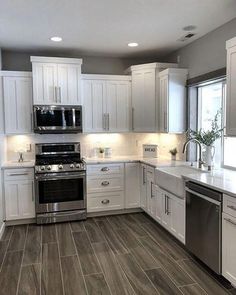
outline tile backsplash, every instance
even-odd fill
[[[31,151],[25,152],[23,157],[27,160],[34,159],[35,153],[34,145],[36,143],[79,142],[81,143],[81,154],[85,157],[94,157],[94,148],[99,147],[108,147],[112,148],[112,156],[137,155],[142,155],[142,144],[158,144],[158,157],[163,158],[170,158],[169,150],[175,147],[178,149],[177,159],[183,159],[182,149],[185,139],[185,135],[168,134],[150,133],[130,133],[118,134],[112,133],[114,134],[75,134],[47,135],[37,135],[39,134],[8,136],[7,139],[7,161],[14,161],[18,159],[18,155],[17,151],[21,149],[25,150],[29,149],[29,145],[31,145]]]

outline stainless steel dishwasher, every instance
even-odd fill
[[[221,225],[222,203],[222,193],[192,182],[187,182],[186,185],[186,246],[188,250],[203,262],[210,268],[218,274],[222,273],[221,272]]]

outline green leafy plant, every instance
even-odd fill
[[[174,156],[178,153],[177,148],[172,148],[174,149],[169,150],[169,153],[173,156]]]
[[[222,109],[218,110],[214,118],[211,123],[211,130],[204,131],[202,128],[198,131],[193,131],[195,130],[190,129],[187,131],[187,135],[189,138],[198,140],[201,143],[207,146],[211,146],[216,140],[222,136],[222,133],[224,129],[224,126],[222,129],[218,124],[218,120],[222,113]]]

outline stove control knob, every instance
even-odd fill
[[[47,170],[51,170],[52,167],[49,165],[47,166]]]
[[[80,169],[81,168],[81,164],[77,163],[76,165],[77,166],[75,167]]]
[[[70,167],[72,169],[76,166],[73,164],[71,164]]]
[[[40,169],[42,171],[46,170],[45,169],[45,166],[41,166]]]
[[[59,164],[61,165],[58,165],[58,167],[60,170],[63,169],[63,165]]]

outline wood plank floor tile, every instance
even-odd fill
[[[8,249],[8,251],[16,251],[23,250],[24,248],[26,236],[27,230],[27,225],[17,225],[19,226],[14,226],[13,232],[11,236],[10,243]]]
[[[16,295],[18,281],[19,279],[21,265],[23,253],[23,251],[10,251],[12,252],[7,252],[2,268],[0,275],[0,295]]]
[[[144,230],[131,216],[127,214],[128,215],[122,215],[121,217],[122,221],[126,224],[126,226],[132,230],[135,235],[135,236],[140,237],[146,236],[147,234]]]
[[[201,286],[209,295],[216,295],[214,294],[221,295],[228,294],[228,292],[215,281],[212,277],[195,262],[191,260],[184,260],[178,262],[181,267]]]
[[[152,222],[151,218],[147,215],[144,213],[135,213],[131,215],[131,219],[132,217],[136,222],[141,224],[144,223],[148,223]]]
[[[17,295],[28,295],[26,294],[33,295],[40,295],[40,277],[41,265],[39,264],[35,264],[31,265],[23,266],[21,271],[21,275],[20,279],[18,292]]]
[[[129,281],[134,290],[137,295],[149,294],[149,295],[153,294],[154,295],[158,294],[157,290],[156,290],[151,282],[146,275],[139,266],[131,254],[121,254],[116,256]]]
[[[31,264],[40,263],[41,261],[41,247],[42,249],[41,242],[41,226],[35,225],[29,225],[28,230],[25,248],[23,261],[23,265],[27,264]]]
[[[98,295],[96,294],[105,295],[111,295],[109,288],[106,282],[103,274],[93,274],[95,275],[91,275],[85,276],[86,286],[87,284],[88,295]]]
[[[55,224],[48,224],[50,225],[45,225],[43,226],[42,235],[42,243],[56,243],[57,241],[56,232],[56,228]]]
[[[189,258],[189,256],[186,251],[181,248],[173,239],[169,237],[167,233],[160,229],[159,226],[152,223],[143,223],[141,226],[160,246],[170,257],[177,261],[180,260]]]
[[[77,255],[73,256],[61,257],[61,261],[63,277],[64,285],[65,295],[86,295],[86,289],[81,269],[79,263]]]
[[[9,241],[7,240],[4,241],[0,241],[0,270],[3,262],[4,257],[6,253]]]
[[[76,250],[74,245],[74,241],[73,241],[71,229],[69,223],[59,223],[56,225],[58,237],[59,251],[60,256],[69,256],[76,255]]]
[[[77,232],[84,231],[85,229],[83,223],[83,221],[72,221],[74,222],[70,222],[71,229],[73,232]]]
[[[195,283],[187,273],[178,265],[176,261],[175,261],[169,257],[163,252],[160,249],[156,243],[149,237],[147,238],[141,238],[139,239],[143,245],[156,260],[161,267],[167,271],[171,279],[175,282],[177,286],[181,286]]]
[[[207,293],[197,284],[193,284],[195,285],[183,286],[185,287],[180,287],[180,289],[184,295],[207,295]]]
[[[114,253],[121,254],[127,253],[128,251],[125,245],[120,237],[115,233],[108,222],[101,221],[97,221],[97,223],[102,231],[109,245]]]
[[[180,291],[173,282],[161,268],[156,268],[158,269],[154,269],[145,271],[147,275],[154,285],[158,291],[160,295],[180,295],[182,294]]]
[[[111,216],[108,216],[107,219],[110,224],[111,224],[112,228],[116,230],[117,229],[121,229],[125,227],[126,226],[120,215],[115,215]]]
[[[92,243],[97,242],[101,242],[105,241],[105,238],[101,230],[98,226],[94,220],[94,219],[91,218],[84,221],[84,226],[87,232],[89,238]]]
[[[100,273],[101,271],[99,264],[92,248],[91,244],[89,240],[86,232],[73,232],[73,236],[77,250],[78,254],[80,260],[83,273],[85,275],[97,273]]]
[[[4,232],[1,238],[1,241],[9,240],[12,234],[14,226],[6,226],[4,230]]]
[[[113,253],[105,241],[100,243],[95,243],[92,245],[97,256],[103,271],[107,284],[108,284],[112,294],[115,295],[120,295],[135,294],[124,273],[118,263]]]
[[[41,294],[44,295],[62,295],[63,293],[62,281],[61,274],[59,258],[58,247],[57,243],[44,243],[42,247],[42,264],[41,285]]]

